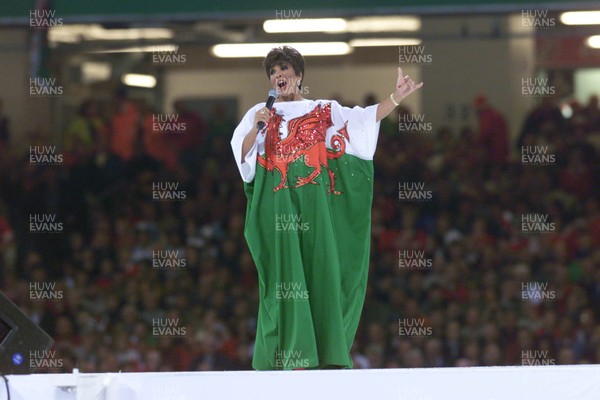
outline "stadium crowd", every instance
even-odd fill
[[[119,93],[110,112],[94,101],[84,103],[78,116],[71,122],[57,151],[64,156],[58,163],[35,163],[11,146],[7,125],[0,144],[0,289],[55,339],[55,356],[65,372],[77,366],[81,372],[214,370],[250,369],[258,301],[257,275],[243,235],[246,203],[243,186],[228,144],[237,121],[227,120],[217,106],[206,122],[179,103],[175,110],[184,123],[186,132],[156,132],[155,113]],[[457,131],[445,126],[423,131],[398,131],[398,117],[411,112],[400,107],[397,115],[382,122],[375,166],[370,278],[362,318],[352,352],[355,368],[381,368],[600,363],[600,193],[594,178],[599,176],[600,111],[595,98],[587,106],[572,104],[573,116],[564,118],[559,108],[546,99],[530,112],[515,143],[498,152],[506,132],[489,131],[490,121],[502,120],[482,96],[476,100],[480,124]],[[55,230],[31,232],[30,215],[55,215]],[[542,161],[524,162],[523,148],[541,150],[546,157]],[[398,194],[406,188],[432,194],[411,202]],[[41,133],[31,134],[31,146],[52,146],[51,141]],[[524,225],[523,216],[540,216],[541,225]]]

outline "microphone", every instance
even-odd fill
[[[269,110],[272,109],[273,104],[275,100],[279,97],[279,94],[276,90],[272,89],[268,92],[269,96],[266,102],[266,106]],[[263,121],[259,121],[257,125],[258,129],[261,130],[264,128],[265,124]]]

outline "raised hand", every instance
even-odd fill
[[[412,93],[416,90],[423,86],[423,82],[416,84],[414,82],[408,75],[403,76],[402,68],[398,67],[398,77],[396,86],[396,90],[394,94],[394,97],[397,102],[399,102],[406,97]]]

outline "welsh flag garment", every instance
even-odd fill
[[[234,133],[231,144],[248,199],[244,233],[258,272],[260,297],[253,367],[257,370],[340,367],[352,368],[350,351],[358,325],[365,297],[369,262],[372,196],[373,192],[373,156],[376,149],[379,127],[376,117],[377,106],[347,108],[334,101],[315,100],[274,103],[275,112],[242,163],[242,141],[252,127],[255,113],[266,104],[259,103],[248,111]]]

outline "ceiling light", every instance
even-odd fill
[[[51,43],[61,42],[66,43],[76,43],[81,41],[104,40],[142,40],[171,39],[174,35],[172,30],[163,28],[140,28],[118,29],[106,29],[98,24],[90,24],[86,25],[80,24],[74,25],[65,25],[57,27],[53,27],[49,29],[48,38]]]
[[[161,52],[165,53],[170,52],[175,52],[178,50],[178,46],[173,44],[167,44],[165,45],[156,45],[138,46],[122,48],[107,49],[91,51],[87,53],[128,53],[151,52]]]
[[[587,45],[592,48],[596,49],[600,49],[600,35],[593,35],[595,36],[590,36],[586,41]]]
[[[344,42],[304,42],[300,43],[259,43],[237,44],[219,44],[212,47],[210,52],[217,57],[226,58],[261,57],[265,57],[272,48],[283,45],[287,45],[296,49],[304,56],[311,56],[344,55],[352,52],[352,47]]]
[[[111,64],[105,62],[85,61],[81,63],[82,82],[87,84],[96,82],[105,81],[109,80],[111,76],[112,71]]]
[[[353,39],[349,41],[350,46],[355,47],[372,47],[395,46],[404,46],[419,45],[423,42],[419,39],[403,38],[365,38],[361,39]]]
[[[347,24],[347,32],[389,32],[412,31],[418,31],[421,27],[421,22],[418,17],[406,16],[388,16],[384,17],[362,17],[349,20]]]
[[[561,14],[560,19],[563,24],[568,25],[596,25],[600,24],[600,11],[578,11],[576,12],[565,12]]]
[[[339,18],[322,18],[318,19],[284,19],[266,20],[263,24],[263,28],[265,32],[270,33],[315,32],[343,32],[346,28],[346,20]]]
[[[421,23],[419,17],[407,16],[385,16],[383,17],[360,17],[349,20],[338,18],[296,19],[284,19],[266,20],[263,24],[264,31],[268,33],[288,33],[311,32],[338,33],[382,32],[418,31],[421,27]]]
[[[123,76],[122,81],[125,85],[138,87],[149,88],[154,88],[156,85],[156,79],[153,75],[135,74],[131,73]]]

